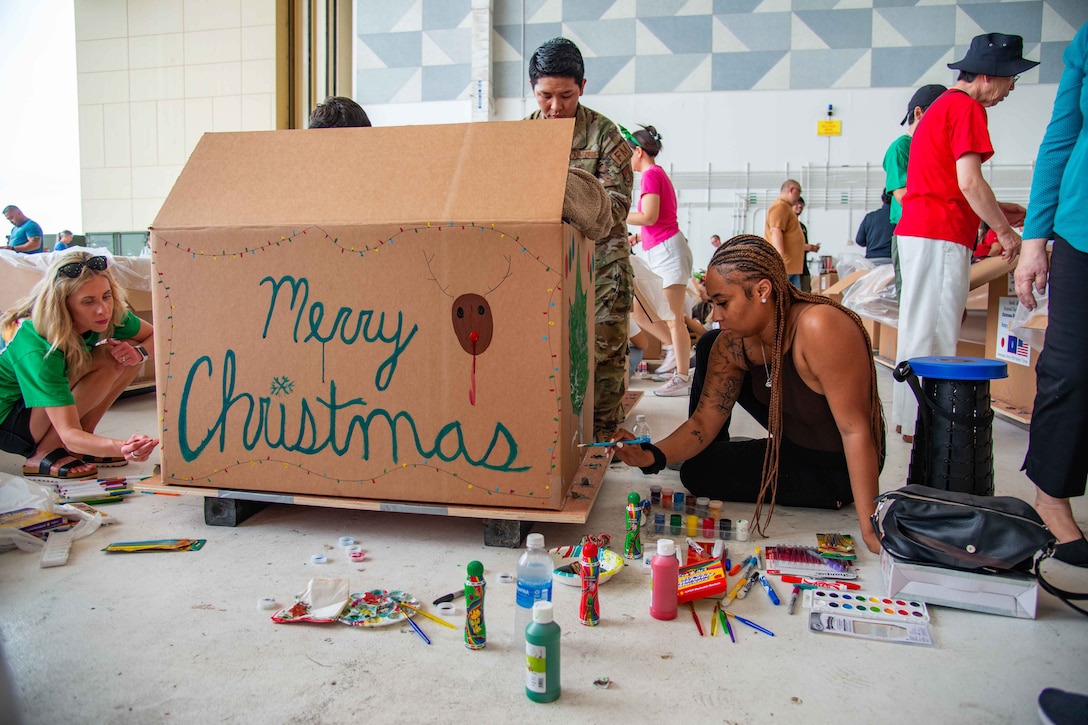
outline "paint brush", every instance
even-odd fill
[[[717,637],[718,617],[718,611],[720,608],[720,602],[716,602],[711,618],[711,637]]]
[[[401,607],[400,603],[398,603],[397,608],[404,616],[407,621],[415,632],[427,645],[432,645],[431,641],[422,630]]]
[[[770,636],[774,636],[773,632],[757,624],[752,621],[739,616],[734,613],[724,610],[722,610],[727,617],[731,617],[744,624]]]
[[[705,634],[700,620],[695,610],[693,602],[688,601],[687,605],[692,615],[698,630],[700,636],[705,636]]]
[[[454,625],[427,612],[415,607],[404,603],[400,603],[399,606],[406,608],[437,623],[452,629],[456,629],[458,628]]]
[[[728,633],[732,643],[736,644],[736,639],[735,635],[723,610],[719,607],[718,613],[727,633]]]
[[[578,448],[589,447],[621,447],[625,444],[636,444],[649,443],[650,441],[649,437],[643,436],[638,438],[616,441],[611,441],[587,443],[582,443],[578,444]]]

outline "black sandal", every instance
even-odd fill
[[[62,447],[52,451],[41,459],[37,467],[24,465],[22,469],[24,476],[64,480],[83,479],[97,475],[97,466],[93,471],[77,474],[68,472],[73,468],[86,464],[86,461],[74,456]],[[70,457],[75,460],[58,467],[55,475],[53,469],[57,462]]]
[[[86,454],[78,454],[85,462],[95,464],[99,467],[119,467],[127,465],[130,462],[125,457],[103,457]]]

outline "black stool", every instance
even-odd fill
[[[892,373],[896,381],[909,383],[918,401],[918,412],[907,483],[924,485],[944,490],[981,495],[993,495],[993,465],[992,410],[989,389],[989,380],[1007,377],[1007,364],[1001,361],[979,358],[930,356],[914,358],[900,364]]]

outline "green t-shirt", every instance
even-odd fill
[[[894,190],[906,188],[907,176],[907,168],[911,139],[909,135],[902,135],[893,142],[886,152],[883,162],[883,167],[886,174],[885,190],[890,196]],[[893,225],[901,219],[902,207],[899,201],[892,195],[890,219]]]
[[[75,404],[74,398],[69,387],[67,362],[60,350],[49,351],[50,343],[35,330],[32,320],[28,319],[22,322],[12,340],[0,353],[0,422],[6,418],[17,401],[22,399],[26,408],[63,406]],[[130,309],[125,315],[120,325],[113,330],[113,337],[117,339],[131,339],[139,332],[141,321]],[[92,349],[101,339],[100,333],[91,332],[83,338],[88,349]]]

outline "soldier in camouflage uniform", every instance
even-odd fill
[[[623,421],[625,414],[622,404],[627,377],[628,316],[633,302],[633,275],[627,238],[626,217],[630,207],[633,182],[632,153],[613,122],[578,102],[585,86],[583,58],[576,44],[564,38],[555,38],[542,44],[529,60],[530,81],[540,110],[530,115],[529,119],[575,118],[575,124],[569,165],[594,175],[602,182],[610,198],[613,224],[606,236],[595,241],[595,328],[594,435],[597,440],[607,440]]]

